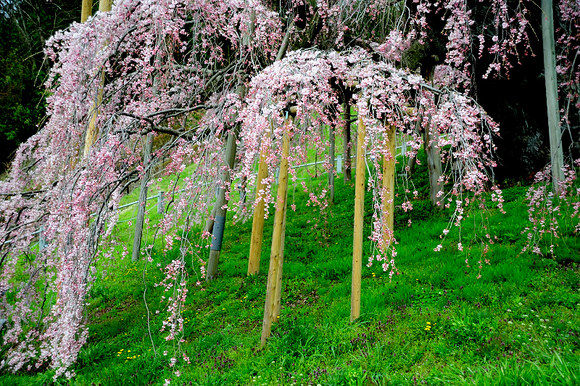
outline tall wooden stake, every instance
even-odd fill
[[[365,149],[364,145],[366,129],[360,116],[358,122],[357,156],[356,163],[355,200],[353,254],[352,268],[351,303],[351,309],[350,318],[351,322],[359,318],[360,314],[361,283],[362,267],[363,222],[364,210],[364,193],[365,181]]]
[[[90,112],[89,126],[85,138],[85,144],[83,153],[83,157],[87,156],[92,146],[95,142],[98,134],[98,129],[96,126],[96,122],[99,106],[101,105],[103,97],[104,79],[104,70],[101,70],[99,87],[97,91],[97,95]],[[87,20],[91,13],[92,4],[92,0],[83,0],[81,21],[83,22]],[[111,12],[112,0],[99,0],[99,12]]]
[[[274,229],[272,239],[272,245],[267,285],[267,289],[261,339],[261,347],[264,347],[267,339],[270,335],[272,323],[276,317],[275,313],[277,308],[279,311],[280,295],[281,291],[278,288],[281,282],[281,275],[283,260],[283,247],[286,205],[287,201],[288,175],[289,137],[285,132],[283,139],[282,157],[280,165],[279,183],[278,185],[276,209],[274,221]]]
[[[113,0],[99,0],[99,11],[102,12],[107,12],[111,11],[112,5]]]
[[[259,269],[262,245],[265,209],[264,201],[260,200],[254,209],[249,259],[248,264],[248,275],[257,274]],[[256,186],[256,198],[260,197],[260,192],[264,190],[264,185],[262,182],[267,176],[268,172],[267,165],[265,160],[265,156],[262,152],[260,158]]]
[[[394,199],[395,165],[395,126],[390,126],[387,135],[387,143],[388,149],[392,157],[390,158],[384,157],[383,162],[383,186],[384,190],[383,205],[383,213],[385,217],[384,224],[385,228],[383,232],[385,239],[388,243],[387,247],[391,243],[392,239],[391,235],[394,230]],[[389,234],[388,230],[392,231]]]
[[[132,262],[137,262],[139,258],[141,241],[142,237],[147,197],[148,184],[150,172],[149,164],[153,141],[153,136],[151,133],[147,135],[144,151],[144,167],[147,169],[141,181],[141,183],[138,206],[138,212],[135,224],[135,229],[132,256]]]
[[[284,255],[285,235],[286,221],[287,213],[287,209],[284,212],[284,217],[282,229],[283,229],[281,245],[280,250],[280,257],[278,267],[278,282],[276,287],[275,302],[275,306],[274,311],[272,317],[272,322],[275,322],[279,320],[280,311],[281,307],[281,293],[282,283],[283,267]],[[287,200],[287,194],[286,196],[286,202]]]

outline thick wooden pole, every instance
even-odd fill
[[[277,288],[281,282],[282,260],[284,234],[285,216],[287,200],[288,174],[289,136],[285,133],[283,139],[283,144],[278,187],[276,209],[274,221],[274,229],[272,239],[272,245],[267,285],[267,289],[261,339],[261,347],[264,347],[267,339],[270,335],[272,323],[275,318],[275,314],[277,307],[279,310],[280,296],[281,291]]]
[[[153,141],[153,135],[148,133],[144,150],[144,161],[143,163],[146,170],[144,175],[141,181],[141,185],[138,206],[138,212],[135,224],[135,229],[132,256],[132,262],[136,262],[139,260],[141,240],[142,238],[143,228],[147,198],[148,184],[150,171],[149,164]]]
[[[96,108],[94,103],[90,113],[89,126],[85,140],[85,144],[83,154],[85,158],[94,142],[95,133],[96,113]],[[92,0],[82,0],[81,19],[81,23],[85,23],[92,13]],[[97,93],[97,106],[101,103],[102,99],[102,87],[100,87]]]
[[[557,86],[556,64],[555,57],[555,48],[552,0],[541,0],[542,14],[542,33],[546,94],[551,161],[553,186],[555,192],[559,192],[559,188],[558,183],[564,180],[563,165],[563,151],[562,146],[559,113],[559,108]]]
[[[256,205],[253,216],[251,240],[248,267],[248,276],[259,272],[260,259],[261,255],[265,210],[264,200],[260,200]],[[265,154],[261,153],[260,158],[256,186],[256,199],[260,196],[264,189],[263,179],[267,178],[268,172]]]
[[[272,322],[276,322],[279,318],[281,306],[281,296],[282,280],[283,268],[284,254],[285,236],[286,220],[287,214],[287,210],[284,210],[284,216],[282,229],[282,238],[280,250],[280,258],[278,261],[278,282],[276,287],[275,302],[275,306],[272,318]],[[286,196],[286,203],[287,201],[287,194]]]
[[[104,70],[101,70],[99,85],[96,98],[91,109],[89,123],[85,139],[85,144],[83,153],[83,157],[87,156],[92,146],[95,142],[98,134],[98,129],[96,125],[96,121],[99,107],[102,103],[104,83]],[[83,0],[82,16],[81,19],[83,23],[86,20],[90,14],[92,6],[92,0]],[[99,0],[99,12],[111,12],[112,0]],[[87,2],[87,10],[85,7],[85,2]],[[88,8],[88,15],[86,13]]]
[[[101,76],[99,87],[97,91],[97,95],[90,112],[90,117],[89,124],[86,135],[85,140],[85,144],[83,153],[83,157],[87,156],[92,146],[95,142],[98,134],[98,129],[96,125],[96,121],[98,112],[98,109],[102,102],[103,97],[104,77],[102,73]]]
[[[81,23],[84,23],[91,16],[92,12],[92,0],[82,0],[81,17]]]
[[[385,251],[392,240],[392,234],[394,230],[394,207],[395,173],[395,126],[390,126],[387,133],[387,146],[391,156],[383,158],[383,190],[384,194],[383,199],[383,214],[385,217],[384,225],[385,229],[383,230],[384,240],[388,243],[385,246]]]
[[[355,199],[353,254],[352,267],[351,302],[351,307],[350,320],[353,321],[359,318],[360,314],[361,283],[362,269],[362,255],[363,233],[364,200],[365,180],[365,149],[364,145],[366,129],[361,117],[359,117],[358,122],[357,156],[356,161]]]
[[[99,11],[102,12],[107,12],[111,11],[112,5],[113,0],[99,0]]]

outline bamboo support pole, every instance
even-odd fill
[[[394,229],[394,202],[395,168],[395,126],[391,125],[387,133],[387,145],[390,155],[390,157],[385,156],[383,160],[383,214],[385,217],[383,235],[384,235],[384,239],[387,243],[386,248],[392,241],[392,236]]]
[[[92,0],[82,0],[81,17],[81,23],[84,23],[91,16],[92,12]]]
[[[99,0],[99,12],[107,12],[111,11],[112,5],[112,1],[114,0]]]
[[[97,91],[97,95],[90,112],[89,126],[88,127],[85,139],[85,143],[83,153],[83,157],[87,156],[92,146],[95,142],[98,134],[98,129],[96,125],[96,121],[99,107],[102,103],[104,83],[104,68],[100,75],[99,86]],[[92,0],[83,0],[82,15],[81,19],[83,23],[91,15]],[[99,12],[107,12],[111,11],[112,4],[112,0],[99,0]],[[85,2],[87,3],[86,8],[85,7]]]
[[[363,222],[364,210],[365,165],[365,150],[364,145],[366,129],[360,116],[358,122],[357,156],[356,161],[355,198],[353,254],[352,267],[351,302],[351,309],[350,318],[351,322],[359,318],[360,314],[361,285],[362,267]]]
[[[276,309],[279,309],[280,298],[281,290],[277,288],[281,282],[281,275],[283,260],[283,244],[284,236],[285,216],[287,200],[288,176],[289,136],[285,133],[283,139],[283,146],[280,166],[280,170],[275,217],[274,220],[274,229],[272,239],[272,245],[267,285],[267,289],[261,339],[261,347],[264,347],[267,339],[270,335],[272,323],[275,316]]]
[[[251,240],[248,267],[248,275],[257,274],[259,269],[262,245],[263,231],[264,225],[265,205],[263,200],[260,200],[256,205],[253,216]],[[264,189],[264,185],[262,181],[267,177],[268,173],[265,154],[261,152],[256,185],[256,200]]]

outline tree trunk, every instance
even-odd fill
[[[136,262],[139,260],[140,248],[143,230],[144,219],[146,207],[148,184],[150,173],[150,167],[149,167],[151,151],[152,151],[153,138],[153,134],[147,134],[146,143],[144,149],[144,161],[145,173],[142,179],[141,184],[138,206],[138,212],[136,221],[132,256],[132,262]]]
[[[406,173],[407,171],[407,177],[411,177],[414,172],[416,163],[416,156],[409,157],[409,158],[407,162]]]
[[[361,283],[362,269],[362,255],[363,233],[364,202],[365,180],[365,154],[364,143],[366,131],[362,118],[359,115],[358,126],[357,155],[356,163],[355,200],[353,253],[352,268],[351,299],[351,309],[350,318],[351,322],[359,318],[360,314]]]
[[[427,162],[429,179],[430,189],[430,200],[434,206],[440,207],[438,203],[440,202],[438,195],[439,191],[443,190],[443,185],[440,179],[442,172],[442,166],[439,148],[436,144],[436,142],[431,134],[431,117],[429,116],[427,127],[425,128],[424,135],[424,150],[427,157]]]
[[[563,153],[561,137],[556,69],[553,12],[552,0],[541,0],[542,14],[542,35],[545,75],[546,95],[548,119],[550,147],[553,189],[557,193],[559,193],[559,182],[564,181],[563,164]]]

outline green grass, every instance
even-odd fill
[[[451,231],[438,254],[432,250],[440,241],[441,230],[447,226],[446,212],[432,208],[428,201],[415,201],[413,213],[397,212],[396,236],[399,241],[397,263],[400,274],[391,279],[377,266],[363,268],[362,317],[354,323],[349,322],[354,187],[337,179],[335,204],[323,212],[303,204],[307,200],[300,188],[290,191],[298,208],[287,215],[281,315],[264,350],[259,348],[273,216],[266,223],[259,275],[246,277],[251,222],[227,226],[217,280],[194,287],[196,272],[191,268],[190,291],[183,314],[186,320],[182,350],[191,358],[191,365],[178,361],[179,378],[168,364],[175,347],[158,332],[165,314],[154,311],[162,308],[160,288],[153,286],[163,275],[156,265],[171,257],[154,253],[154,264],[118,259],[99,267],[102,272],[93,287],[87,313],[90,335],[88,344],[82,349],[75,367],[76,378],[52,382],[52,371],[0,375],[0,385],[162,385],[167,378],[177,385],[416,385],[467,385],[580,385],[580,285],[578,235],[564,235],[556,254],[565,258],[548,259],[533,255],[519,255],[526,239],[520,232],[528,218],[523,202],[524,187],[506,189],[506,216],[492,209],[486,216],[498,239],[489,253],[490,265],[477,269],[481,246],[476,241],[462,253],[455,249],[459,234]],[[121,222],[115,234],[130,249],[133,227]],[[469,246],[474,218],[483,214],[474,210],[463,228],[462,241]],[[151,338],[148,331],[146,303],[151,311]],[[365,236],[364,255],[372,253],[371,244]],[[366,212],[366,235],[370,232],[371,212]],[[367,192],[366,209],[370,208],[370,196]],[[407,227],[408,218],[413,219],[413,227]],[[121,218],[131,218],[129,210]],[[153,213],[152,224],[159,218]]]

